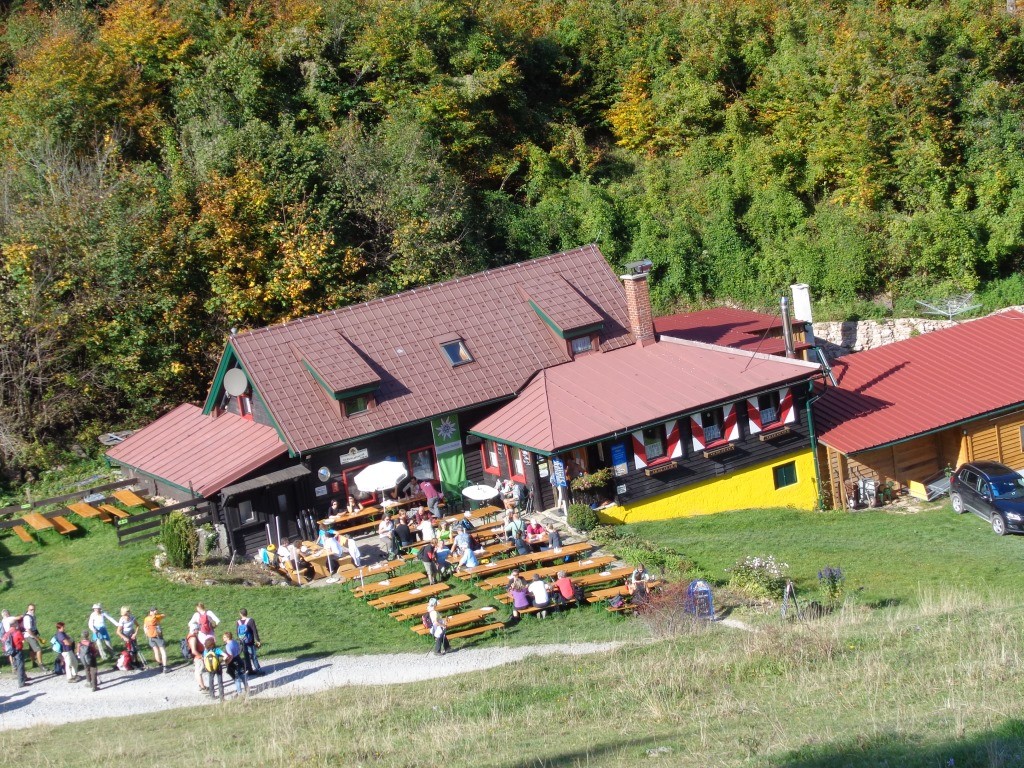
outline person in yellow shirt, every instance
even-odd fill
[[[165,618],[163,614],[159,613],[156,607],[152,607],[144,620],[143,625],[144,632],[148,639],[150,647],[153,649],[155,661],[161,665],[162,673],[168,673],[166,646],[163,636],[163,632],[161,622]]]

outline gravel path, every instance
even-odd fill
[[[127,673],[101,668],[99,692],[90,692],[86,682],[68,683],[65,678],[38,674],[39,670],[28,670],[32,681],[26,688],[16,689],[11,675],[5,673],[0,694],[0,730],[10,730],[45,724],[51,725],[187,707],[214,702],[196,689],[192,667],[179,662],[168,674],[152,671]],[[264,667],[267,674],[250,680],[250,695],[266,698],[306,694],[348,685],[375,685],[405,683],[451,676],[467,672],[492,668],[521,660],[532,655],[581,655],[615,650],[622,643],[608,642],[489,648],[460,650],[440,658],[422,653],[330,657],[304,660],[273,660]],[[225,688],[233,693],[233,682],[225,675]]]

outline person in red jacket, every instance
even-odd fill
[[[576,599],[575,586],[571,579],[564,570],[557,571],[557,578],[554,585],[557,590],[555,595],[557,604],[561,607],[567,606]]]
[[[21,626],[21,622],[14,622],[4,634],[2,639],[4,648],[17,677],[19,688],[25,687],[28,681],[25,672],[23,651],[24,647],[24,637]]]

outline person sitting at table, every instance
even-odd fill
[[[355,514],[357,512],[361,509],[360,505],[356,498],[354,494],[349,494],[347,500],[347,510],[349,515]]]
[[[437,567],[439,575],[443,578],[447,577],[450,573],[451,568],[448,559],[451,554],[450,541],[434,540]]]
[[[325,531],[325,535],[322,547],[327,553],[327,560],[328,570],[332,572],[336,571],[340,565],[340,561],[345,555],[345,551],[339,538],[339,534],[333,529],[329,529]]]
[[[640,562],[633,571],[627,581],[627,588],[629,593],[633,598],[631,602],[635,604],[646,602],[649,596],[648,587],[650,576],[644,564]]]
[[[544,527],[548,537],[548,549],[557,552],[561,550],[563,546],[559,531],[555,527],[553,523],[547,523]]]
[[[419,481],[415,475],[410,475],[410,476],[402,488],[402,494],[404,498],[415,498],[420,495]]]
[[[451,542],[453,536],[451,528],[447,520],[441,518],[436,527],[436,537],[440,543],[446,544]]]
[[[435,537],[435,531],[429,511],[422,519],[418,527],[419,534],[422,541],[427,542],[432,541]]]
[[[335,520],[343,514],[343,511],[338,500],[336,498],[331,501],[326,517]]]
[[[529,591],[524,580],[517,574],[515,578],[511,581],[507,590],[512,599],[512,612],[511,617],[512,621],[518,621],[521,617],[520,611],[530,607]]]
[[[557,578],[553,585],[557,591],[554,594],[555,600],[561,610],[577,599],[576,588],[572,580],[564,569],[557,572]]]
[[[455,525],[455,528],[466,531],[472,531],[475,527],[472,517],[472,512],[466,511],[463,516]]]
[[[459,555],[459,562],[454,572],[458,573],[464,568],[476,568],[479,564],[472,546],[472,538],[468,531],[463,530],[459,532],[455,539],[455,546],[453,551]]]
[[[512,511],[511,517],[505,524],[504,528],[507,539],[513,542],[519,555],[529,554],[531,550],[524,540],[525,526],[518,513]]]
[[[397,555],[397,551],[395,547],[395,542],[394,533],[395,525],[394,521],[390,515],[385,512],[378,526],[378,533],[381,543],[381,550],[386,553],[388,559],[394,559]]]
[[[396,541],[396,550],[405,547],[412,545],[415,541],[407,519],[404,513],[399,516],[398,521],[395,525],[394,530],[394,537]]]
[[[547,585],[538,574],[534,574],[527,588],[530,594],[531,601],[534,607],[540,608],[539,615],[541,618],[545,618],[547,613],[547,608],[550,603],[550,597],[548,591]]]
[[[279,552],[279,562],[286,562],[286,568],[292,569],[295,573],[301,577],[309,578],[312,573],[312,568],[302,555],[300,547],[292,543],[287,539],[282,539],[281,546]]]
[[[545,532],[544,526],[539,523],[534,517],[525,528],[526,540],[533,552],[539,552],[542,548],[542,542]]]

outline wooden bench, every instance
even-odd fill
[[[594,590],[586,594],[586,601],[591,604],[600,602],[611,598],[615,596],[629,597],[629,591],[626,585],[619,586],[596,590]]]
[[[36,531],[46,530],[54,527],[52,522],[41,514],[37,512],[33,512],[23,515],[21,519]]]
[[[110,504],[102,504],[100,507],[101,512],[105,512],[107,516],[105,517],[101,515],[101,518],[106,522],[113,522],[118,519],[125,519],[131,516],[126,512]]]
[[[615,561],[615,557],[605,555],[575,562],[522,571],[521,575],[526,581],[530,581],[534,575],[544,578],[556,575],[560,570],[564,570],[568,575],[601,568]],[[508,574],[503,574],[482,580],[477,585],[486,590],[503,589],[508,585]]]
[[[14,525],[11,529],[24,543],[32,543],[35,541],[24,526],[20,525]]]
[[[485,606],[481,608],[461,613],[455,614],[445,617],[448,628],[485,621],[492,615],[496,613],[498,609],[492,606]],[[426,635],[430,634],[430,630],[421,623],[410,628],[415,633],[421,635]]]
[[[100,517],[102,514],[101,510],[85,502],[79,502],[67,505],[67,509],[80,516],[86,518],[93,518]]]
[[[423,603],[414,606],[402,608],[390,614],[390,616],[398,621],[405,621],[411,619],[420,617],[429,610],[429,603]],[[455,595],[439,599],[436,605],[437,611],[445,611],[459,606],[474,599],[468,595]]]
[[[369,606],[380,609],[386,609],[409,603],[415,602],[433,596],[450,589],[449,585],[442,583],[417,588],[403,592],[387,595],[383,597],[368,601]]]
[[[56,516],[49,519],[53,524],[55,529],[62,535],[67,535],[78,530],[79,529],[63,516]]]
[[[352,593],[356,597],[362,598],[372,595],[377,595],[389,592],[401,590],[402,588],[410,586],[427,579],[426,572],[420,573],[412,573],[384,580],[353,589]]]
[[[486,624],[473,628],[453,633],[447,634],[448,640],[468,637],[504,628],[505,624],[502,622],[495,622]]]

